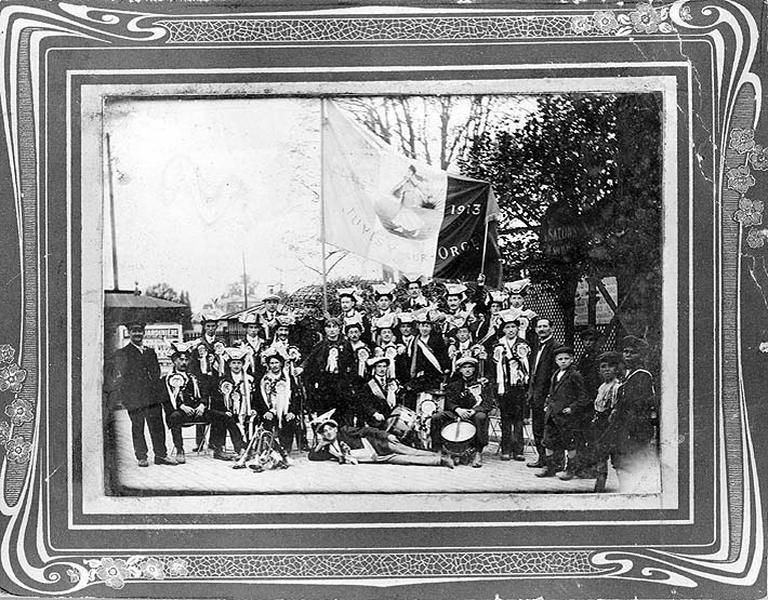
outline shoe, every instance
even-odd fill
[[[479,453],[476,453],[473,459],[471,467],[475,468],[481,468],[482,466],[482,454],[478,452]]]
[[[149,465],[147,458],[137,459],[138,465],[140,467],[148,467]]]
[[[522,454],[515,454],[513,455],[513,459],[514,461],[518,461],[520,462],[525,461],[525,456]]]
[[[546,461],[541,458],[539,458],[536,462],[532,463],[527,463],[526,466],[530,468],[535,468],[540,469],[547,466],[547,465]]]
[[[186,460],[185,458],[185,454],[183,450],[179,451],[177,451],[175,458],[176,462],[179,464],[185,464]]]
[[[177,465],[178,463],[174,458],[166,456],[162,457],[154,457],[154,464],[158,465],[162,465],[173,466]]]
[[[259,464],[252,464],[247,466],[253,471],[257,473],[263,472],[264,471],[263,467]]]
[[[546,457],[544,461],[544,466],[537,471],[534,475],[541,478],[554,476],[557,470],[555,463],[553,458]]]
[[[440,460],[440,465],[446,467],[450,469],[454,469],[455,467],[454,463],[452,458],[445,455],[441,455]]]
[[[231,454],[221,451],[214,451],[213,456],[213,458],[217,460],[228,461],[232,461],[234,458]]]
[[[556,473],[556,477],[561,480],[566,481],[572,480],[575,476],[575,473],[571,469],[567,468],[564,470]]]
[[[511,456],[509,453],[502,453],[500,458],[501,458],[502,461],[510,461],[512,457]]]

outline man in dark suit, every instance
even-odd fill
[[[543,318],[538,320],[536,327],[537,340],[530,357],[531,374],[528,395],[528,404],[531,410],[532,428],[534,439],[538,454],[538,460],[533,463],[528,463],[527,467],[541,468],[546,466],[545,453],[543,444],[545,417],[544,413],[545,403],[549,390],[554,367],[554,360],[553,351],[557,343],[553,337],[551,324],[549,319]]]
[[[176,465],[176,461],[167,455],[165,443],[165,427],[163,421],[160,369],[157,357],[153,349],[143,345],[145,324],[140,322],[131,322],[126,324],[130,338],[130,343],[115,352],[115,372],[116,386],[121,402],[128,412],[132,426],[131,430],[134,450],[139,466],[144,467],[150,466],[146,456],[148,450],[145,437],[145,423],[149,430],[154,456],[154,463],[160,465]]]
[[[353,351],[348,341],[341,336],[341,319],[328,316],[325,323],[325,338],[313,348],[302,366],[303,375],[311,410],[319,414],[335,408],[341,424],[353,425],[354,408],[351,404],[351,379],[354,362]]]

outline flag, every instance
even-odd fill
[[[496,237],[496,220],[498,208],[489,183],[447,173],[424,162],[404,157],[365,131],[349,118],[332,101],[325,101],[323,128],[323,183],[324,238],[326,242],[410,275],[423,275],[442,278],[473,279],[480,273],[485,251],[485,272],[489,285],[498,285],[501,279],[499,253]]]

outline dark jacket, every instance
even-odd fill
[[[371,378],[363,385],[361,397],[362,402],[359,408],[359,416],[363,418],[368,425],[376,427],[377,423],[373,416],[376,413],[380,413],[385,419],[389,417],[392,409],[387,400],[387,386],[390,380],[387,381],[383,390],[375,378]]]
[[[555,369],[553,350],[559,344],[552,336],[544,345],[542,354],[537,365],[536,360],[540,346],[538,342],[532,347],[532,351],[529,358],[531,373],[528,396],[530,401],[533,406],[543,406],[550,391],[551,380]]]
[[[445,411],[455,412],[455,408],[471,409],[480,412],[488,413],[493,407],[493,402],[491,386],[487,384],[482,386],[481,396],[482,400],[478,406],[475,406],[477,400],[469,388],[478,383],[478,379],[474,378],[468,381],[463,378],[460,374],[456,374],[448,384],[445,391]]]
[[[242,396],[247,395],[245,399],[245,414],[248,414],[250,410],[255,410],[261,414],[265,409],[260,410],[259,402],[255,402],[255,396],[258,392],[258,381],[247,375],[250,386],[250,392],[248,395],[244,389],[245,387],[242,381],[236,386],[230,373],[219,380],[215,388],[211,390],[211,409],[223,412],[230,412],[237,413],[235,403],[230,395],[231,406],[226,406],[226,399],[222,391],[223,384],[227,382],[233,386],[233,392],[236,391]]]
[[[159,365],[155,350],[144,346],[143,354],[135,345],[130,344],[116,351],[114,357],[114,387],[118,392],[119,400],[128,411],[159,404],[163,402],[163,392]]]
[[[653,439],[658,410],[654,387],[653,378],[648,371],[638,369],[631,373],[619,387],[615,404],[610,417],[610,428],[615,434],[615,442],[617,452],[630,451],[639,444],[647,444]]]
[[[565,372],[558,382],[557,377],[559,370],[552,375],[550,390],[546,403],[547,416],[559,425],[567,427],[581,427],[582,423],[587,417],[591,418],[592,399],[586,393],[583,377],[572,365]],[[571,408],[571,414],[563,414],[563,409]]]
[[[170,373],[163,378],[164,395],[163,399],[167,414],[177,409],[183,404],[188,406],[193,409],[198,407],[201,403],[209,407],[209,398],[210,392],[203,381],[197,379],[194,374],[187,372],[186,375],[187,379],[186,384],[180,390],[175,399],[170,395],[173,388],[169,385],[170,378],[177,374],[175,371]]]

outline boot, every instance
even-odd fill
[[[538,470],[535,474],[536,477],[550,477],[555,475],[557,468],[555,463],[554,456],[544,456],[543,460],[544,466]]]

